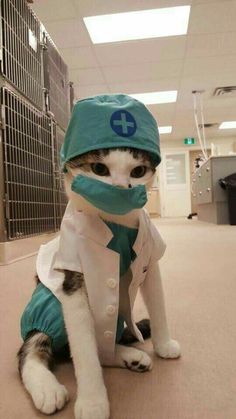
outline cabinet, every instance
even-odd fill
[[[193,177],[193,185],[192,190],[197,206],[198,220],[210,222],[217,224],[229,224],[228,205],[226,192],[219,186],[219,179],[227,176],[236,171],[236,156],[221,156],[217,157],[211,157],[198,169]]]

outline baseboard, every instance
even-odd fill
[[[28,238],[5,242],[0,242],[0,265],[6,265],[25,258],[35,255],[38,251],[40,245],[45,243],[54,238],[57,233],[52,233],[48,234],[44,234]]]

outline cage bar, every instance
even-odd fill
[[[63,175],[60,164],[60,159],[59,157],[60,153],[60,149],[63,143],[65,134],[56,123],[53,123],[53,130],[54,148],[53,152],[54,156],[53,161],[54,159],[54,193],[55,211],[54,215],[55,219],[55,228],[56,230],[60,228],[61,220],[64,214],[65,210],[68,200],[65,191],[64,186]]]
[[[40,23],[29,6],[27,4],[25,0],[1,0],[1,29],[2,55],[1,70],[2,74],[8,81],[37,107],[42,110],[43,108],[43,91],[42,68],[42,56],[40,42]]]
[[[68,77],[68,68],[49,36],[45,31],[43,35],[43,40],[44,47],[43,51],[44,81],[44,85],[46,92],[47,97],[46,100],[46,107],[48,111],[53,114],[53,116],[58,125],[63,129],[66,129],[68,123],[69,117],[69,109],[70,89]]]
[[[1,90],[2,108],[2,116],[4,123],[2,131],[3,147],[3,159],[5,194],[5,209],[6,223],[8,239],[11,240],[51,231],[55,231],[54,208],[55,204],[54,199],[54,170],[52,158],[52,149],[53,145],[51,131],[52,122],[50,118],[16,95],[7,88],[3,87]]]

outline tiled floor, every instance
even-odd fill
[[[167,251],[161,262],[168,317],[173,337],[178,339],[182,346],[182,359],[169,361],[159,359],[153,355],[151,341],[145,342],[145,348],[154,356],[154,368],[150,373],[141,374],[119,369],[104,369],[104,375],[111,404],[111,419],[236,419],[236,377],[235,373],[236,357],[235,343],[236,339],[236,226],[217,226],[192,220],[178,219],[158,219],[156,223],[167,244]],[[35,257],[31,257],[7,266],[0,266],[1,356],[1,373],[0,384],[1,418],[8,419],[22,418],[27,419],[45,417],[35,410],[29,396],[21,385],[17,370],[16,352],[21,344],[19,325],[21,313],[34,288]],[[63,411],[56,413],[55,418],[73,418],[73,404],[76,391],[72,363],[65,363],[58,366],[55,373],[60,381],[65,384],[70,393],[71,400]],[[145,312],[140,299],[135,309],[139,318]]]

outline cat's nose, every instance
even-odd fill
[[[129,186],[130,185],[126,184],[120,182],[118,183],[113,183],[113,186],[116,186],[122,188],[128,188]]]
[[[117,178],[116,178],[112,180],[112,182],[113,186],[117,186],[123,188],[128,188],[130,183],[129,179],[121,177]]]

